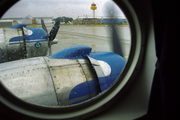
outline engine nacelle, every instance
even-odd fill
[[[11,92],[16,96],[27,102],[40,105],[53,106],[65,106],[79,103],[87,100],[92,98],[96,96],[100,93],[108,89],[115,81],[122,71],[125,65],[126,61],[120,56],[114,53],[106,52],[97,52],[91,53],[91,48],[87,46],[76,46],[69,48],[65,49],[53,55],[45,57],[39,57],[20,60],[4,63],[0,63],[0,82],[4,84],[9,90]]]
[[[22,25],[23,26],[17,26],[20,28],[6,28],[0,29],[0,63],[6,62],[8,61],[17,60],[21,59],[34,57],[43,56],[47,55],[48,47],[48,41],[47,34],[43,29],[37,28],[26,28]]]

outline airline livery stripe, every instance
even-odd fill
[[[37,40],[26,40],[26,43],[30,43],[41,42],[47,42],[47,39],[39,39]],[[22,41],[9,42],[9,45],[16,44],[23,44],[25,42],[21,40]]]

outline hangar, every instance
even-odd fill
[[[44,21],[44,23],[53,23],[53,17],[34,17],[35,21],[35,24],[41,24],[41,19],[45,20]]]
[[[29,15],[27,16],[24,18],[23,17],[22,24],[34,24],[35,23],[35,19]]]
[[[25,17],[13,18],[1,18],[1,20],[13,20],[17,21],[18,24],[41,24],[41,18],[43,19],[45,23],[52,23],[52,21],[53,17],[34,17],[33,17],[29,15]]]
[[[0,20],[0,26],[10,26],[18,24],[19,23],[15,20]]]

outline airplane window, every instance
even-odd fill
[[[56,106],[60,107],[71,106],[94,99],[115,84],[117,78],[119,77],[128,61],[129,54],[131,49],[131,36],[130,27],[127,18],[119,7],[112,0],[90,0],[86,1],[82,0],[31,0],[21,0],[8,10],[2,17],[0,21],[0,82],[15,96],[29,103],[42,106]]]

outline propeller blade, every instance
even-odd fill
[[[52,55],[52,51],[51,46],[53,43],[52,42],[56,36],[58,32],[60,25],[60,20],[61,19],[57,18],[53,27],[48,35],[48,43],[49,51],[49,55]]]
[[[48,34],[48,43],[49,51],[49,55],[52,55],[52,49],[51,48],[52,42],[56,36],[58,32],[60,25],[60,20],[61,19],[57,18],[54,25],[49,34],[48,33],[48,31],[46,27],[43,19],[41,19],[41,23],[42,27],[46,32]]]
[[[114,18],[116,18],[114,13],[115,11],[114,10],[114,6],[112,3],[111,6],[107,7],[108,9],[107,8],[108,16],[110,16],[110,26],[111,34],[112,42],[113,52],[118,54],[122,56],[123,58],[124,56],[123,57],[122,47],[119,40],[120,40],[118,36],[119,35],[121,35],[121,32],[118,32],[115,26],[116,26],[116,22]]]
[[[57,34],[60,26],[60,20],[61,19],[57,18],[54,25],[49,34],[49,41],[53,41]]]
[[[55,23],[49,34],[48,33],[48,31],[44,23],[44,21],[45,20],[41,19],[41,23],[42,27],[46,32],[48,34],[48,43],[49,51],[49,55],[52,55],[52,49],[51,48],[52,42],[56,36],[58,32],[60,25],[60,19],[57,18]]]
[[[48,31],[44,23],[44,21],[45,20],[41,19],[41,23],[42,27],[46,32],[48,35]]]
[[[48,41],[49,53],[49,55],[52,55],[51,42],[52,41]]]
[[[41,19],[41,23],[42,27],[46,32],[48,35],[48,31],[46,27],[43,19]],[[49,55],[52,55],[51,42],[49,40],[49,36],[48,38],[48,43],[49,51]]]
[[[122,56],[123,58],[123,54],[121,45],[119,39],[118,34],[121,34],[119,31],[117,35],[117,29],[116,31],[115,24],[116,24],[114,19],[110,20],[112,21],[110,24],[110,25],[112,32],[111,31],[112,41],[113,49],[114,53],[116,53]]]

